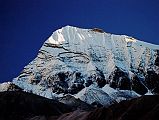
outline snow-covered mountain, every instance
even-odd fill
[[[61,97],[65,94],[71,94],[80,99],[88,103],[97,102],[101,101],[100,104],[107,104],[102,100],[108,100],[113,101],[114,99],[118,101],[136,96],[146,94],[147,92],[155,94],[159,94],[159,46],[144,42],[128,36],[124,35],[116,35],[104,32],[103,30],[95,28],[93,29],[83,29],[75,27],[70,26],[66,26],[62,28],[55,31],[45,42],[41,48],[36,58],[25,67],[18,77],[13,80],[13,84],[17,85],[26,91],[30,92],[49,98],[53,99],[57,97]],[[91,98],[91,96],[94,96],[94,99],[90,99],[93,101],[86,101],[84,94],[86,92],[87,98]],[[113,92],[108,91],[107,86],[111,87]],[[87,91],[91,91],[90,93]]]

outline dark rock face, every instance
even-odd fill
[[[49,77],[48,78],[46,81],[49,81],[49,86],[53,88],[53,92],[60,93],[68,93],[68,85],[66,81],[65,80],[67,79],[68,75],[67,73],[59,72],[59,73]]]
[[[159,55],[158,55],[155,61],[155,65],[158,66],[159,66]]]
[[[80,83],[75,83],[70,87],[69,92],[69,93],[74,94],[78,93],[78,92],[84,88],[84,85]]]
[[[12,83],[10,83],[10,84],[7,91],[21,91],[22,89],[16,85]]]
[[[89,77],[85,84],[86,87],[89,87],[92,83],[93,85],[93,82]]]
[[[159,76],[156,72],[155,74],[155,71],[147,71],[147,73],[145,77],[146,84],[149,89],[156,94],[159,94],[159,90],[158,92],[159,86]]]
[[[157,50],[156,58],[155,63],[156,66],[159,66],[159,50]]]
[[[96,81],[97,83],[100,88],[105,86],[106,82],[105,77],[102,71],[101,71],[97,68],[95,69],[97,70]]]
[[[121,90],[130,90],[131,88],[131,83],[127,73],[124,72],[117,67],[116,66],[116,71],[115,69],[114,73],[111,73],[113,74],[109,77],[111,81],[110,82],[110,87],[115,88],[119,88]]]
[[[84,82],[82,74],[79,72],[75,72],[74,75],[73,79],[74,78],[75,78],[73,82],[72,86],[70,86],[69,93],[74,94],[78,93],[78,92],[84,88]]]
[[[115,71],[109,76],[109,80],[106,82],[110,84],[110,87],[117,89],[124,90],[133,90],[139,94],[142,95],[146,94],[148,92],[148,88],[152,93],[157,94],[159,94],[159,74],[157,74],[154,70],[150,69],[146,71],[148,72],[142,71],[141,70],[143,69],[139,69],[138,72],[135,72],[133,71],[134,76],[131,78],[129,78],[129,74],[125,72],[117,67],[116,67]],[[143,77],[141,79],[140,77],[141,73]]]
[[[60,72],[56,74],[51,76],[51,75],[46,79],[48,80],[45,80],[49,86],[47,87],[52,87],[53,92],[59,94],[59,93],[63,93],[67,94],[68,93],[75,94],[79,91],[84,88],[84,82],[83,77],[80,72],[72,72],[74,73],[68,72]],[[41,80],[41,85],[45,84],[44,83],[44,81],[42,81]],[[71,85],[67,84],[71,81]]]
[[[97,83],[97,85],[101,88],[102,86],[103,88],[106,83],[106,82],[103,72],[97,69],[96,73],[94,73],[87,78],[87,80],[84,80],[84,78],[82,74],[83,73],[77,72],[79,71],[75,72],[60,72],[54,75],[50,75],[47,79],[47,80],[40,81],[39,85],[40,84],[42,86],[52,87],[53,92],[58,94],[61,93],[68,94],[66,93],[74,94],[78,93],[80,91],[84,88],[89,86],[95,82]]]
[[[71,108],[66,105],[65,105],[54,100],[47,99],[33,94],[20,91],[9,91],[5,92],[0,92],[0,106],[1,110],[0,115],[0,120],[27,120],[34,117],[35,116],[46,116],[44,117],[51,116],[58,116],[64,113],[71,111]]]
[[[148,91],[144,84],[143,84],[139,78],[135,75],[132,79],[132,90],[133,90],[139,94],[142,95],[146,94]]]
[[[104,30],[103,30],[99,28],[93,28],[91,31],[102,33],[104,33]]]

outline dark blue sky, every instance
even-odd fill
[[[97,27],[101,28],[107,32],[118,34],[126,34],[145,41],[150,43],[159,44],[159,0],[0,0],[0,82],[6,81],[10,81],[20,73],[24,66],[34,59],[43,43],[51,34],[55,30],[63,26],[68,25],[76,26],[84,28],[92,28]]]

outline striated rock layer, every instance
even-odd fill
[[[121,94],[119,90],[128,90],[130,95],[132,90],[134,97],[134,93],[142,95],[147,93],[155,94],[159,94],[159,46],[137,40],[137,39],[123,35],[116,35],[104,32],[100,29],[83,29],[71,26],[67,26],[62,28],[55,31],[45,42],[41,48],[36,58],[25,67],[18,77],[13,80],[13,83],[17,85],[26,91],[34,93],[48,98],[55,99],[58,97],[62,97],[65,94],[70,94],[74,95],[79,98],[83,98],[78,94],[81,90],[86,91],[87,88],[94,86],[96,87],[90,95],[94,95],[95,99],[98,99],[97,93],[102,94],[102,99],[107,99],[111,100],[108,95],[110,88],[107,92],[102,89],[106,84]],[[93,103],[89,101],[86,100],[87,103]],[[83,96],[86,93],[81,92]],[[127,94],[124,98],[128,98]],[[97,90],[97,88],[101,90]],[[114,95],[117,97],[118,95]]]

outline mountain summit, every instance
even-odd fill
[[[124,35],[116,35],[104,32],[103,30],[97,28],[91,29],[83,29],[75,27],[70,26],[66,26],[62,28],[55,31],[45,42],[41,48],[36,58],[26,66],[25,65],[24,69],[17,78],[14,78],[13,83],[26,91],[30,92],[49,98],[53,99],[62,96],[66,94],[71,94],[76,97],[82,99],[87,91],[88,98],[94,98],[94,101],[90,101],[86,100],[87,103],[94,104],[97,102],[102,103],[103,96],[104,96],[113,102],[112,97],[125,99],[129,96],[132,97],[148,93],[155,94],[159,94],[159,46],[144,42],[128,36]],[[125,98],[124,93],[126,96]]]

